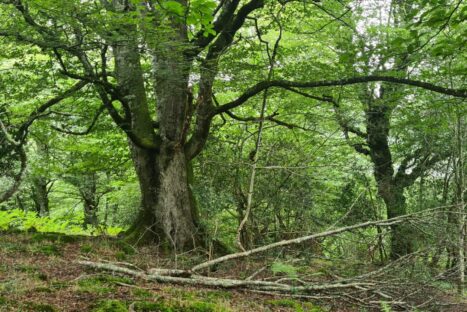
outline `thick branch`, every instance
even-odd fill
[[[228,25],[234,14],[241,0],[227,0],[222,3],[222,9],[219,15],[213,23],[213,29],[215,32],[215,34],[210,34],[207,36],[204,35],[204,30],[200,30],[196,35],[193,41],[197,48],[196,51],[199,51],[205,47],[214,40],[215,37],[223,30],[226,25]]]
[[[429,154],[422,156],[422,150],[418,149],[413,155],[407,157],[402,161],[400,166],[394,178],[395,184],[403,187],[407,187],[411,185],[425,172],[444,159],[449,158],[450,154],[449,150],[445,152],[437,153],[430,156]],[[413,160],[416,163],[412,169],[410,173],[406,173],[408,163]]]
[[[355,84],[371,82],[388,82],[413,86],[429,90],[435,92],[462,98],[467,98],[467,90],[463,89],[452,89],[439,86],[429,83],[410,79],[387,76],[365,76],[363,77],[356,77],[338,80],[304,82],[298,82],[282,80],[263,81],[250,88],[235,100],[221,106],[215,110],[215,114],[220,114],[241,105],[262,91],[273,87],[286,89],[290,90],[290,88],[312,88],[327,87],[351,85]]]
[[[258,9],[264,7],[264,0],[251,0],[241,7],[238,12],[232,20],[219,35],[215,41],[209,49],[206,60],[212,60],[216,59],[219,55],[223,51],[233,42],[233,39],[238,30],[242,27],[245,21],[249,14]]]

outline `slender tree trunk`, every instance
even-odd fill
[[[97,178],[96,173],[92,173],[83,177],[78,186],[81,197],[83,201],[84,216],[83,227],[86,228],[89,226],[96,227],[99,225],[97,214],[98,210],[99,200],[97,196]]]
[[[462,118],[459,114],[457,117],[457,122],[455,132],[455,147],[456,159],[454,162],[455,175],[456,195],[457,224],[457,239],[458,243],[456,253],[457,251],[458,267],[459,265],[458,276],[458,293],[462,295],[464,291],[465,277],[465,200],[464,196],[465,192],[465,182],[464,151],[464,147],[463,145],[465,132],[463,128],[463,122]]]
[[[48,185],[48,180],[41,176],[37,176],[32,178],[32,198],[34,203],[35,209],[39,216],[45,216],[49,214],[49,210]]]

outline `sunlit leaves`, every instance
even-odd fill
[[[157,7],[159,14],[166,17],[184,22],[192,32],[202,31],[205,36],[212,34],[215,34],[212,23],[213,19],[213,14],[216,4],[214,0],[193,0],[186,3],[182,1],[170,0],[158,2]]]

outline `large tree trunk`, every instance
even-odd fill
[[[156,153],[133,146],[133,157],[142,195],[140,212],[134,224],[128,233],[128,239],[135,242],[153,241],[170,243],[170,247],[178,250],[191,248],[200,242],[201,234],[199,228],[196,207],[189,183],[189,164],[183,152],[173,152],[169,154]]]
[[[400,185],[394,175],[394,165],[388,139],[389,137],[391,108],[383,102],[374,103],[373,100],[369,100],[369,106],[366,113],[367,119],[368,144],[370,148],[370,156],[374,165],[374,174],[378,189],[378,193],[384,201],[387,209],[387,217],[392,218],[402,216],[406,214],[406,201],[404,195],[404,187]],[[413,251],[413,239],[407,226],[400,224],[392,226],[391,244],[391,258],[396,259]]]
[[[398,224],[392,226],[391,247],[391,259],[397,259],[402,256],[409,254],[413,252],[413,239],[414,241],[413,232],[408,224]],[[396,185],[391,185],[391,190],[388,195],[383,197],[387,208],[387,216],[389,219],[402,216],[407,214],[406,207],[406,201],[403,188]]]
[[[191,68],[191,60],[185,57],[184,51],[187,40],[186,26],[174,22],[172,33],[163,47],[158,46],[153,48],[153,66],[155,82],[155,92],[157,104],[157,112],[159,131],[162,143],[156,162],[160,186],[155,214],[156,220],[174,249],[185,249],[192,248],[200,242],[200,233],[198,224],[196,207],[189,184],[189,158],[185,152],[185,148],[193,107],[191,90],[189,88],[189,75]]]
[[[113,45],[116,68],[116,76],[119,86],[124,93],[130,114],[132,134],[138,138],[138,144],[130,139],[129,142],[142,196],[141,209],[135,223],[127,233],[127,239],[137,242],[152,240],[169,243],[174,250],[190,249],[200,241],[195,207],[189,184],[189,160],[184,151],[192,105],[188,84],[190,61],[185,59],[183,52],[183,46],[180,42],[186,40],[186,29],[174,27],[171,40],[157,46],[149,45],[153,50],[154,62],[155,90],[157,109],[157,124],[152,120],[145,89],[143,74],[137,41],[138,36],[135,25],[127,25],[123,28],[124,32]],[[157,148],[143,147],[140,143],[156,144]],[[153,128],[158,128],[157,134]]]
[[[160,186],[158,199],[156,207],[156,220],[174,249],[185,249],[194,247],[200,242],[201,234],[199,230],[197,214],[196,208],[189,184],[188,166],[189,165],[184,153],[181,151],[170,151],[166,154],[160,155],[158,163],[159,171]]]

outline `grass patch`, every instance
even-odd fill
[[[34,290],[34,292],[45,293],[52,293],[55,291],[47,287],[36,287]]]
[[[15,265],[14,269],[19,272],[30,274],[34,274],[38,271],[38,267],[33,265],[21,264],[16,266]]]
[[[172,307],[168,306],[163,302],[140,302],[135,304],[135,311],[140,312],[154,312],[152,311],[161,312],[175,312]]]
[[[127,254],[126,254],[122,251],[118,251],[115,255],[116,260],[120,261],[124,261],[127,260]]]
[[[6,252],[13,252],[24,253],[28,252],[27,246],[19,243],[15,243],[5,242],[0,245],[0,248]]]
[[[325,310],[320,307],[314,305],[310,303],[305,303],[291,299],[278,299],[274,300],[268,300],[266,303],[271,306],[281,308],[286,308],[293,309],[293,311],[298,312],[324,312]]]
[[[83,292],[99,294],[102,295],[111,293],[115,290],[115,286],[117,283],[121,283],[133,285],[135,283],[132,279],[125,277],[114,276],[102,274],[100,275],[91,277],[83,279],[78,281],[79,291]]]
[[[121,240],[117,241],[115,243],[119,250],[125,254],[126,255],[134,255],[136,252],[135,248],[131,245]]]
[[[66,281],[54,280],[55,281],[51,281],[49,284],[50,287],[56,290],[64,289],[68,287],[69,285]]]
[[[93,252],[93,248],[92,246],[88,244],[85,244],[80,247],[80,252],[84,254],[88,254],[92,252]]]
[[[33,252],[42,254],[48,256],[61,256],[61,252],[59,248],[54,244],[47,244],[49,245],[44,245],[35,247],[33,250]]]
[[[128,312],[128,308],[127,308],[126,304],[121,301],[117,300],[103,300],[98,303],[96,307],[91,311],[94,312]]]
[[[136,288],[132,290],[132,295],[138,298],[146,299],[155,297],[153,296],[155,295],[151,292],[147,290],[143,289]]]
[[[46,304],[29,303],[27,305],[29,309],[35,312],[58,312],[58,311],[54,306]]]
[[[223,300],[227,300],[232,299],[232,293],[227,291],[206,291],[208,292],[204,292],[198,293],[198,295],[199,297],[213,301]]]
[[[219,307],[215,304],[201,301],[189,302],[176,303],[164,300],[156,302],[142,302],[136,303],[134,307],[136,312],[218,312],[227,311],[223,308]]]

